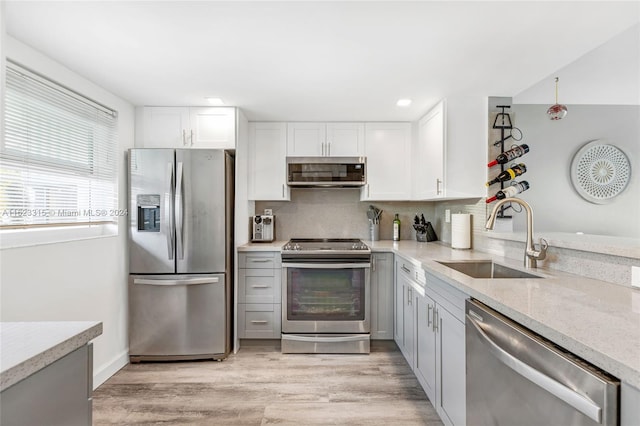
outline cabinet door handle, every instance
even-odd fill
[[[194,132],[192,129],[190,132],[190,146],[193,146],[194,144]]]
[[[403,264],[401,268],[401,269],[407,273],[410,273],[411,272],[410,269],[409,269]]]
[[[328,156],[331,156],[331,142],[329,142],[327,143],[328,149]]]
[[[440,185],[442,184],[442,180],[438,179],[436,179],[436,189],[437,195],[440,195],[442,191],[441,192]]]
[[[187,146],[186,129],[183,129],[182,136],[183,142],[183,146]]]
[[[372,267],[372,272],[376,272],[376,257],[372,257],[372,264],[371,269]]]
[[[411,288],[408,288],[408,299],[407,303],[408,305],[412,305],[412,301],[413,297],[412,293],[413,293]]]
[[[367,197],[370,197],[370,186],[371,185],[367,184]]]
[[[433,329],[434,333],[437,333],[439,328],[438,324],[439,318],[438,312],[435,306],[434,305],[433,312]]]
[[[431,304],[428,304],[427,309],[427,327],[431,327],[432,325],[431,312],[432,308]]]
[[[285,196],[285,184],[282,184],[282,197],[284,200]]]
[[[266,324],[269,322],[265,320],[251,320],[251,323],[254,324]]]
[[[322,141],[321,146],[322,156],[325,156],[325,143],[323,142]]]

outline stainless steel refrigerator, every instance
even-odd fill
[[[234,158],[230,152],[222,150],[184,149],[130,149],[129,154],[129,213],[130,221],[129,244],[130,271],[129,284],[129,352],[131,362],[162,360],[201,359],[221,359],[227,356],[230,350],[233,233],[234,177]]]

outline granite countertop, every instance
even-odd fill
[[[91,321],[63,321],[57,322],[0,322],[0,345],[1,349],[0,360],[0,392],[4,390],[47,366],[84,345],[94,338],[102,334],[102,323]]]
[[[545,268],[539,268],[527,271],[545,279],[475,279],[438,263],[437,261],[488,259],[516,269],[524,270],[522,262],[483,252],[471,250],[457,250],[440,243],[420,243],[413,241],[365,241],[374,252],[392,252],[421,264],[423,269],[465,293],[485,304],[633,386],[640,389],[640,290]],[[257,244],[248,244],[243,247],[244,251],[252,251]],[[282,245],[275,244],[270,250],[279,250]]]

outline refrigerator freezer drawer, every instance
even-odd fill
[[[130,319],[129,324],[130,358],[132,362],[147,360],[208,359],[223,359],[228,353],[227,296],[225,290],[225,274],[209,274],[205,275],[131,275],[129,279],[129,301]]]

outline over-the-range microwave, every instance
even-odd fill
[[[296,187],[359,187],[366,184],[366,157],[287,157],[287,182],[289,186]]]

